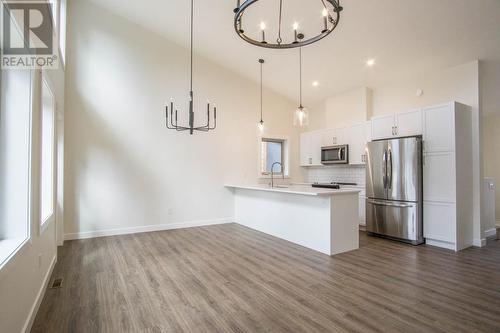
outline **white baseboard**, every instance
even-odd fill
[[[473,246],[478,247],[482,247],[486,246],[486,240],[485,238],[483,239],[474,239],[473,242]]]
[[[44,278],[43,283],[38,293],[27,320],[23,328],[22,332],[30,332],[35,319],[35,318],[48,286],[51,276],[57,260],[57,253],[53,258]]]
[[[120,235],[168,230],[187,228],[221,224],[234,222],[234,218],[223,218],[221,219],[201,220],[195,221],[183,222],[166,224],[154,225],[141,226],[121,228],[81,232],[75,233],[68,233],[64,235],[64,240],[84,239],[102,237]]]
[[[492,228],[490,229],[485,231],[485,238],[496,237],[496,228]]]

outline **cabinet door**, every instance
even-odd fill
[[[337,138],[336,133],[336,129],[327,129],[322,131],[322,146],[331,146],[336,145],[338,141]]]
[[[364,158],[365,152],[366,140],[365,127],[365,123],[361,123],[363,124],[356,125],[349,128],[349,138],[348,142],[349,148],[349,164],[357,165],[365,163],[365,156]]]
[[[310,143],[310,153],[313,165],[321,165],[321,151],[323,135],[323,131],[314,131],[316,132],[311,132]]]
[[[456,239],[456,213],[455,204],[428,202],[424,201],[423,226],[424,238],[441,241],[452,243],[455,243]]]
[[[345,127],[341,128],[337,128],[336,131],[337,144],[340,145],[349,144],[349,141],[351,137],[350,132],[351,127]]]
[[[391,113],[391,115],[375,117],[371,119],[372,127],[372,140],[375,140],[387,138],[392,138],[394,135],[395,117]]]
[[[419,108],[418,110],[414,110],[406,112],[396,114],[396,135],[400,137],[422,135],[423,131],[423,125],[422,112]]]
[[[300,165],[303,166],[307,166],[311,164],[312,164],[312,158],[310,153],[311,151],[311,133],[309,132],[305,132],[300,135]]]
[[[454,151],[455,121],[454,109],[450,104],[441,106],[424,109],[423,113],[424,125],[424,146],[426,152],[450,152]]]
[[[423,186],[423,196],[425,201],[435,201],[452,203],[456,202],[456,176],[455,157],[454,153],[427,153],[424,155]]]
[[[360,194],[359,197],[359,223],[362,225],[366,225],[366,198],[364,194]]]

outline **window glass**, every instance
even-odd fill
[[[42,138],[41,165],[41,220],[42,224],[52,217],[54,210],[54,146],[55,142],[54,137],[54,120],[54,98],[50,89],[46,81],[43,79],[42,88]]]
[[[262,174],[270,174],[272,166],[275,162],[280,162],[283,166],[283,141],[281,140],[267,139],[263,138],[261,144],[261,154],[262,158],[261,165],[261,170]],[[275,165],[274,172],[277,174],[282,172],[282,169],[280,165]]]
[[[31,72],[27,70],[2,70],[0,84],[1,94],[0,117],[0,268],[11,255],[29,236],[30,194],[30,165],[31,133]]]

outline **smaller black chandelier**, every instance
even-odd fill
[[[305,35],[298,31],[298,24],[294,24],[294,40],[289,42],[283,41],[281,34],[282,33],[283,5],[283,0],[279,0],[279,14],[278,33],[276,41],[266,40],[265,30],[266,28],[264,23],[261,23],[261,28],[262,36],[261,40],[254,39],[245,34],[243,23],[243,18],[245,10],[259,1],[260,0],[237,0],[236,8],[232,11],[235,13],[234,22],[234,28],[239,37],[251,44],[256,46],[275,49],[285,49],[305,46],[317,42],[330,34],[338,25],[340,18],[340,12],[344,9],[340,4],[340,0],[320,0],[323,7],[323,21],[322,30],[316,35],[310,38],[305,39]],[[331,9],[328,8],[327,3],[331,5]]]
[[[207,121],[205,125],[197,127],[194,127],[194,104],[193,81],[193,27],[194,5],[194,0],[191,0],[190,33],[190,84],[189,101],[188,122],[188,126],[178,126],[178,111],[174,104],[173,100],[170,101],[170,122],[169,119],[169,106],[165,105],[166,111],[166,127],[169,129],[174,129],[177,131],[189,131],[191,135],[196,131],[207,132],[216,128],[217,122],[217,109],[215,105],[213,108],[213,124],[210,123],[210,102],[207,102]],[[174,112],[174,107],[175,109],[175,115]]]

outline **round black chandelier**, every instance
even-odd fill
[[[340,12],[344,9],[340,4],[340,0],[319,0],[323,8],[323,16],[322,29],[319,29],[318,34],[308,38],[299,31],[299,27],[297,23],[293,24],[294,36],[293,40],[289,41],[283,40],[282,35],[283,7],[284,0],[279,0],[279,16],[276,40],[266,40],[266,27],[264,23],[260,24],[261,32],[261,39],[257,40],[245,34],[243,19],[244,14],[247,9],[258,2],[260,0],[237,0],[237,4],[234,10],[235,15],[234,20],[234,29],[240,38],[253,45],[266,48],[279,49],[285,49],[305,46],[317,42],[330,34],[338,25],[340,18]]]

